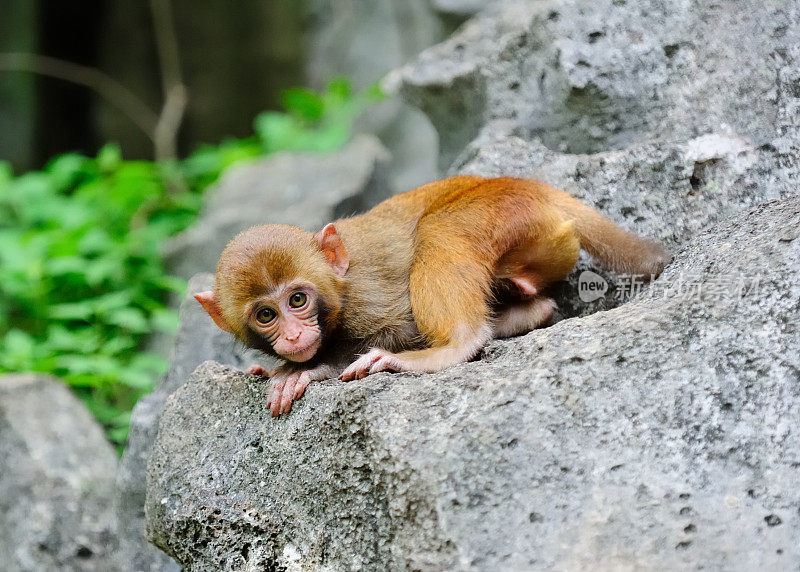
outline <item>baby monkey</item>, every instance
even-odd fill
[[[671,257],[660,245],[627,232],[568,194],[532,180],[459,176],[428,184],[386,200],[364,214],[332,222],[315,234],[287,225],[258,225],[235,236],[220,257],[213,290],[194,295],[218,326],[249,346],[280,358],[286,362],[271,374],[269,404],[273,417],[286,412],[311,382],[337,376],[345,382],[383,371],[437,371],[473,358],[489,339],[523,334],[550,320],[556,304],[541,293],[551,283],[565,277],[574,268],[581,247],[613,271],[658,276]],[[252,367],[250,373],[265,374],[262,368]]]

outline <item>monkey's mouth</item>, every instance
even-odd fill
[[[291,351],[279,352],[282,357],[294,362],[304,362],[314,357],[320,345],[320,339],[317,339],[303,347],[291,349]]]

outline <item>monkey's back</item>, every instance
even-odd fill
[[[377,345],[376,338],[386,347],[408,349],[424,343],[418,332],[410,292],[413,276],[436,274],[435,282],[426,278],[416,288],[424,298],[426,290],[443,302],[448,289],[459,282],[475,280],[485,283],[478,296],[488,296],[493,281],[492,277],[501,258],[528,235],[534,220],[552,219],[554,225],[562,219],[548,201],[542,183],[510,178],[490,179],[474,176],[459,176],[431,183],[387,199],[365,214],[335,221],[351,259],[345,290],[350,308],[358,308],[349,317],[343,329],[350,338],[367,340],[366,345]],[[441,271],[429,273],[419,271],[431,265]]]

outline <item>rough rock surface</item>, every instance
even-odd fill
[[[607,569],[725,570],[790,569],[800,565],[800,545],[796,541],[800,518],[800,437],[794,429],[800,410],[800,197],[763,204],[705,231],[688,243],[662,277],[628,304],[490,345],[478,360],[434,375],[382,374],[347,384],[332,381],[313,384],[288,416],[273,421],[265,410],[267,386],[255,378],[210,362],[201,366],[167,402],[148,467],[147,524],[149,538],[190,569],[398,569],[451,570]]]
[[[178,570],[177,565],[165,554],[146,541],[144,534],[144,514],[146,463],[156,432],[161,412],[168,396],[182,385],[197,366],[206,360],[212,359],[220,363],[239,368],[245,368],[261,360],[232,341],[230,336],[220,330],[192,297],[193,293],[210,289],[213,285],[213,274],[198,274],[189,281],[188,292],[180,308],[180,325],[170,357],[170,367],[155,391],[138,402],[132,414],[130,435],[116,478],[116,510],[120,537],[119,546],[120,562],[125,563],[125,569],[134,572],[154,572],[164,570]]]
[[[198,272],[214,272],[220,254],[229,240],[240,231],[255,225],[271,223],[293,224],[310,230],[328,220],[366,209],[390,195],[385,179],[386,151],[374,137],[364,135],[355,139],[339,152],[328,154],[302,153],[281,153],[227,172],[216,186],[208,191],[202,215],[193,226],[170,241],[166,247],[167,265],[173,273],[188,278]]]
[[[773,143],[783,129],[796,130],[796,80],[800,16],[795,2],[779,1],[766,4],[752,0],[736,3],[647,0],[547,0],[541,1],[507,0],[493,4],[448,41],[427,51],[397,74],[405,93],[427,113],[441,134],[443,158],[454,158],[489,122],[506,121],[525,139],[539,138],[551,150],[574,154],[606,151],[652,141],[686,140],[714,132],[746,138],[756,147]]]
[[[0,568],[8,572],[69,570],[108,571],[116,569],[113,562],[116,540],[112,506],[116,455],[97,424],[83,405],[57,379],[29,374],[16,374],[0,377]]]
[[[423,53],[418,60],[395,72],[386,83],[426,111],[440,134],[442,167],[453,173],[534,177],[571,192],[629,229],[677,246],[712,223],[764,201],[796,194],[800,168],[800,41],[800,7],[792,1],[727,3],[650,0],[548,0],[537,2],[506,0],[494,3],[449,40]],[[580,272],[587,269],[603,274],[614,292],[620,281],[584,260],[556,297],[565,315],[582,315],[615,306],[625,295],[587,303],[572,297]]]

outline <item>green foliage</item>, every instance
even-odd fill
[[[263,146],[264,152],[269,153],[281,150],[305,150],[325,152],[334,150],[342,146],[349,139],[352,124],[365,107],[382,99],[383,95],[376,84],[358,95],[352,95],[349,83],[340,79],[329,82],[325,93],[319,94],[306,88],[297,88],[286,91],[283,95],[283,103],[289,113],[266,112],[259,115],[255,121],[255,130]]]
[[[192,221],[199,207],[200,194],[188,193],[172,196],[165,192],[159,166],[151,162],[123,161],[117,148],[105,147],[95,159],[73,154],[59,156],[40,171],[12,178],[6,167],[0,187],[0,371],[36,371],[52,373],[63,378],[84,399],[101,422],[110,430],[110,438],[124,438],[129,412],[138,397],[151,388],[153,381],[165,370],[163,360],[154,355],[136,352],[144,335],[157,330],[173,330],[175,321],[163,304],[167,291],[183,291],[183,282],[166,277],[159,256],[159,244]],[[131,223],[144,204],[151,214],[146,223],[133,227]]]
[[[183,293],[186,283],[166,274],[160,256],[160,246],[168,238],[190,225],[201,207],[202,191],[233,163],[281,150],[331,151],[348,140],[353,121],[366,105],[381,98],[375,87],[354,96],[345,81],[335,79],[321,95],[306,89],[289,90],[284,97],[287,113],[262,113],[255,121],[256,135],[248,139],[227,141],[215,147],[206,146],[175,165],[123,160],[119,148],[108,145],[94,158],[69,153],[55,158],[42,170],[15,177],[7,164],[0,162],[0,372],[33,371],[56,374],[74,389],[106,428],[111,441],[121,446],[126,438],[130,412],[137,399],[149,391],[167,366],[162,358],[141,348],[153,332],[174,332],[178,316],[164,305],[168,292]],[[165,181],[183,181],[178,188]]]
[[[269,111],[259,114],[254,121],[255,136],[246,139],[228,140],[216,146],[204,146],[182,162],[181,168],[184,175],[196,188],[203,188],[214,182],[221,172],[231,165],[240,161],[284,150],[301,151],[330,152],[339,148],[349,140],[354,122],[364,109],[386,98],[376,83],[359,93],[353,94],[349,83],[343,79],[333,79],[327,86],[324,92],[318,93],[305,87],[287,90],[283,95],[283,102],[286,112]]]

